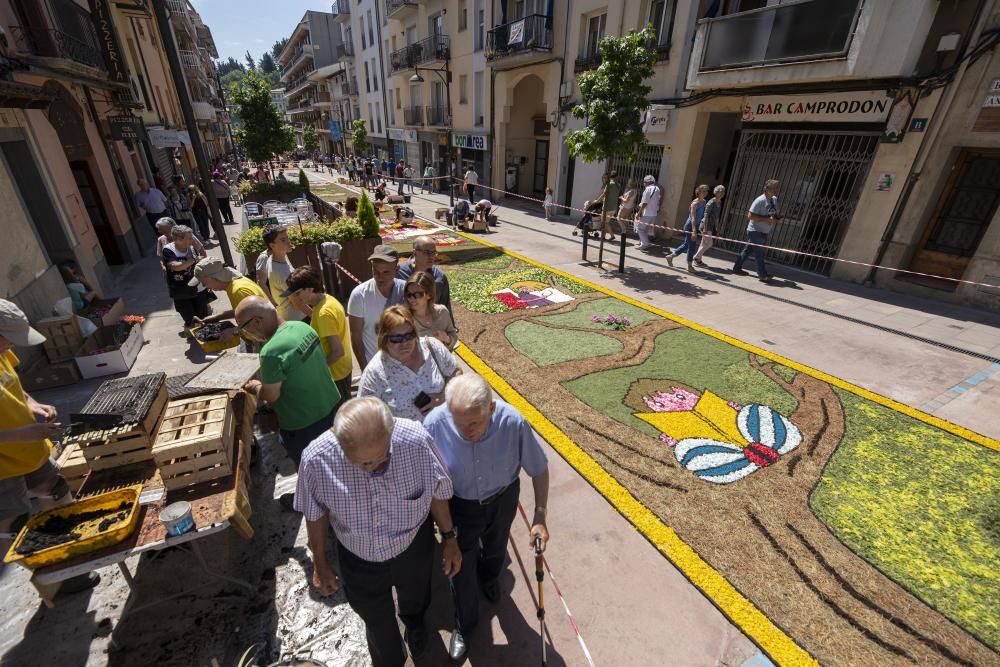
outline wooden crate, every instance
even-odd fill
[[[228,394],[214,394],[206,396],[184,398],[169,402],[166,409],[153,445],[153,456],[167,489],[173,490],[232,474],[233,445],[235,426],[232,405]]]
[[[167,404],[168,396],[166,385],[162,384],[146,416],[141,422],[124,424],[115,428],[91,431],[68,439],[67,444],[77,444],[93,471],[103,470],[152,460],[152,445]]]
[[[72,316],[48,318],[33,324],[34,328],[47,337],[43,344],[46,355],[51,363],[59,363],[73,359],[85,340],[76,317]]]
[[[61,475],[67,482],[72,492],[76,494],[90,473],[91,469],[79,446],[74,443],[65,447],[57,462]]]

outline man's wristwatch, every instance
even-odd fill
[[[457,526],[453,526],[449,531],[445,531],[441,532],[442,540],[457,539],[458,533]]]

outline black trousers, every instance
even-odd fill
[[[330,413],[316,422],[303,428],[294,431],[281,429],[279,433],[281,443],[288,455],[298,467],[303,453],[310,443],[332,427],[336,406]]]
[[[234,215],[230,203],[230,197],[221,198],[217,197],[217,200],[221,215],[225,222],[232,224],[235,224]]]
[[[173,301],[175,309],[181,316],[186,327],[190,328],[194,323],[194,317],[204,318],[208,316],[211,311],[209,307],[210,300],[208,291],[203,291],[193,298],[188,298],[176,299]]]
[[[476,501],[453,497],[450,501],[450,509],[453,521],[458,529],[458,539],[462,557],[461,570],[452,579],[456,608],[457,627],[464,633],[471,631],[478,622],[479,582],[488,583],[498,578],[503,568],[507,551],[507,544],[519,497],[520,482],[516,479],[501,495],[485,506]]]
[[[392,590],[396,589],[399,616],[407,628],[423,628],[424,616],[431,599],[431,578],[435,549],[435,541],[429,515],[408,548],[398,556],[385,562],[371,562],[360,558],[338,543],[338,554],[341,578],[350,607],[365,621],[368,646],[374,667],[403,667],[406,658],[398,628]]]
[[[352,378],[352,373],[339,380],[334,380],[341,397],[340,400],[334,407],[334,415],[345,402],[351,398]]]

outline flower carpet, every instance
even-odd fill
[[[448,253],[447,242],[438,245],[449,281],[464,358],[532,421],[537,430],[774,661],[783,664],[1000,664],[1000,446],[998,442],[854,386],[839,379],[467,237],[448,233],[464,243],[464,253]]]

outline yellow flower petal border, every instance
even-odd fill
[[[489,382],[503,399],[520,411],[538,433],[622,515],[778,665],[819,665],[818,661],[776,625],[768,617],[704,560],[668,526],[664,523],[508,383],[466,346],[462,344],[456,352],[466,363]],[[1000,442],[814,369],[608,289],[473,236],[458,231],[458,235],[532,265],[585,285],[592,289],[732,345],[812,376],[835,386],[986,447],[1000,451]]]

